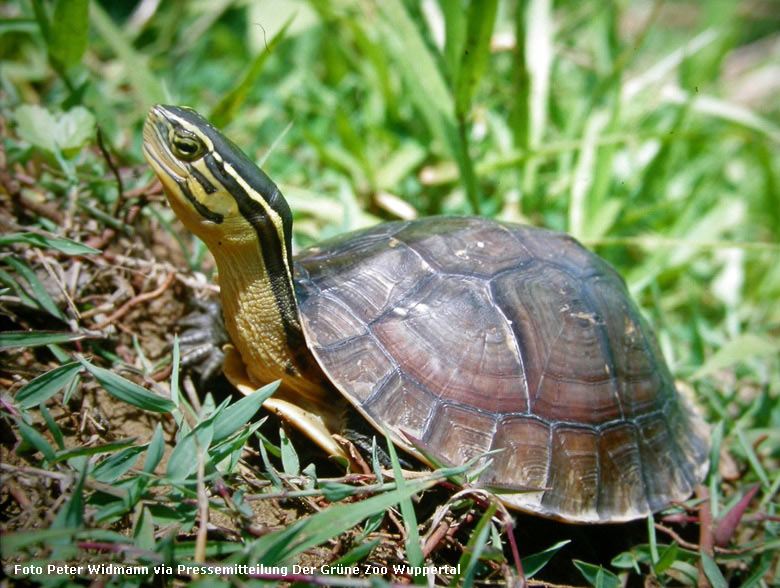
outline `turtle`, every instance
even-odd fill
[[[193,109],[158,104],[151,109],[143,128],[143,150],[180,222],[206,244],[216,260],[224,322],[231,342],[225,349],[224,371],[230,381],[246,394],[271,381],[281,380],[280,388],[265,404],[331,454],[344,454],[333,436],[343,428],[345,411],[355,411],[378,431],[387,430],[394,444],[425,462],[461,464],[481,457],[485,464],[476,484],[528,490],[498,494],[513,509],[572,523],[622,522],[640,518],[687,498],[709,470],[707,428],[692,402],[679,393],[653,335],[616,270],[565,233],[479,217],[440,216],[385,223],[341,235],[292,255],[292,212],[275,183],[232,142]]]

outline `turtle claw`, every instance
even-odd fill
[[[201,386],[205,386],[221,375],[224,358],[223,346],[231,341],[225,328],[220,304],[215,301],[193,301],[193,311],[178,320],[177,325],[180,329],[179,342],[182,366],[194,373]]]

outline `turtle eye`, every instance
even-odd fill
[[[201,156],[205,151],[205,145],[197,136],[190,132],[182,129],[176,129],[172,134],[170,141],[173,153],[179,158],[186,161],[193,161]]]

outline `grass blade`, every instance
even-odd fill
[[[766,118],[757,115],[748,109],[738,105],[729,103],[715,97],[698,95],[694,96],[679,87],[667,86],[663,92],[663,97],[670,103],[683,105],[690,102],[692,109],[700,113],[719,118],[765,135],[774,143],[780,143],[780,126]]]
[[[23,409],[28,409],[43,403],[52,396],[57,393],[69,384],[82,368],[81,364],[77,362],[72,362],[49,371],[33,379],[16,393],[15,398],[16,403]]]
[[[553,55],[553,39],[552,8],[550,0],[530,0],[526,7],[527,15],[525,38],[525,55],[530,84],[529,107],[529,143],[531,147],[537,147],[541,142],[547,126],[547,116],[549,97],[550,77]]]
[[[138,460],[141,454],[147,450],[148,445],[137,446],[129,447],[109,457],[98,464],[92,471],[92,477],[99,481],[107,483],[113,483],[132,468]]]
[[[454,115],[454,103],[449,90],[429,49],[403,3],[399,0],[387,0],[377,3],[385,18],[384,31],[393,49],[393,54],[404,66],[408,67],[408,81],[414,91],[420,94],[414,97],[419,107],[429,120],[429,125],[444,143],[448,144],[448,136],[442,125]]]
[[[73,459],[73,458],[108,453],[124,448],[136,442],[136,437],[95,445],[89,445],[69,448],[58,452],[55,458],[55,462],[60,462]]]
[[[255,86],[256,82],[263,70],[264,64],[280,42],[285,36],[286,32],[294,17],[291,17],[274,36],[265,48],[254,58],[239,82],[233,89],[226,93],[211,113],[210,120],[216,127],[223,127],[233,120],[236,113],[246,100],[251,89]]]
[[[334,505],[310,517],[298,521],[286,529],[260,539],[254,544],[253,553],[258,555],[257,562],[274,563],[287,560],[305,551],[323,543],[344,532],[371,516],[389,509],[404,500],[434,485],[437,481],[428,479],[406,484],[404,488],[398,488],[356,503]]]
[[[333,566],[339,566],[337,565],[347,566],[360,561],[367,557],[376,546],[380,543],[380,539],[378,538],[358,545],[343,556],[331,564]]]
[[[522,569],[526,578],[530,578],[543,568],[556,553],[572,541],[568,539],[561,541],[542,551],[522,558]]]
[[[622,585],[620,578],[611,572],[602,567],[579,560],[573,560],[573,563],[589,583],[596,588],[617,588]]]
[[[464,570],[462,577],[463,581],[462,586],[466,588],[473,586],[475,578],[476,567],[485,548],[491,525],[491,520],[496,511],[497,507],[496,502],[491,502],[488,508],[483,515],[474,530],[465,549],[458,562],[459,568]],[[457,575],[452,578],[451,586],[456,586],[460,579]]]
[[[663,552],[661,553],[657,563],[654,564],[653,569],[656,575],[661,575],[676,562],[679,549],[678,543],[673,543],[665,548]]]
[[[26,232],[28,233],[17,233],[0,236],[0,246],[5,246],[13,244],[23,244],[41,248],[50,248],[67,255],[83,255],[98,254],[102,253],[101,251],[87,246],[67,238],[46,236],[41,234]]]
[[[439,0],[439,4],[444,18],[445,27],[444,60],[447,68],[447,72],[451,81],[458,80],[461,64],[461,58],[466,32],[466,21],[464,12],[461,3],[448,0]],[[476,1],[470,4],[476,4]]]
[[[468,153],[464,127],[459,130],[454,120],[455,110],[454,100],[447,86],[434,58],[403,3],[399,0],[386,0],[379,3],[379,9],[384,16],[382,29],[388,44],[393,49],[392,53],[399,63],[406,82],[410,89],[413,102],[425,119],[431,132],[450,153],[457,163],[472,211],[478,213],[480,208],[478,188],[472,162]]]
[[[300,475],[300,462],[297,454],[290,440],[285,433],[283,427],[280,427],[280,447],[282,464],[285,474],[290,475]]]
[[[198,468],[198,448],[205,454],[212,442],[213,438],[215,416],[212,416],[202,422],[178,440],[169,458],[166,474],[168,478],[181,481],[189,477]]]
[[[141,507],[136,509],[136,515],[133,528],[133,534],[134,544],[137,548],[152,551],[155,549],[155,538],[154,534],[155,530],[154,521],[151,513],[148,507],[138,505]]]
[[[78,477],[77,484],[73,487],[71,496],[57,513],[50,527],[51,530],[69,529],[70,530],[79,530],[83,528],[84,507],[85,508],[83,492],[85,482],[89,468],[86,459],[82,459],[80,465],[80,473]],[[70,558],[71,553],[76,551],[75,546],[68,540],[64,538],[52,542],[57,546],[51,555],[52,559],[65,561]]]
[[[489,56],[490,42],[494,26],[498,3],[497,0],[473,0],[469,3],[467,20],[467,30],[464,45],[462,52],[463,57],[458,70],[457,81],[455,85],[455,107],[456,113],[459,118],[466,116],[471,106],[476,87],[482,78]],[[451,4],[455,5],[459,11],[458,3]]]
[[[763,356],[771,356],[780,353],[780,344],[773,339],[747,333],[737,337],[722,346],[691,376],[690,380],[697,380],[742,362]]]
[[[406,545],[407,557],[411,567],[422,566],[424,558],[420,544],[417,517],[409,496],[399,502],[399,504],[406,534]],[[391,461],[396,484],[399,490],[404,490],[407,485],[403,477],[403,472],[397,454],[395,447],[388,431],[385,429],[385,437],[388,451]]]
[[[62,432],[56,423],[50,412],[43,404],[40,408],[41,413],[47,425],[47,427],[57,446],[62,451],[65,447],[64,438]]]
[[[52,462],[56,459],[56,454],[54,450],[47,440],[36,430],[19,419],[15,419],[20,435],[25,442],[42,454],[47,461]]]
[[[51,38],[51,27],[48,14],[45,7],[42,2],[42,0],[32,0],[31,2],[36,20],[42,36],[47,43],[49,43]]]
[[[513,88],[517,97],[512,118],[512,126],[515,145],[525,153],[536,152],[541,145],[547,126],[550,78],[553,51],[552,46],[551,0],[529,0],[529,2],[518,4],[516,10],[516,48],[515,53],[518,66],[514,75]],[[522,194],[525,199],[536,198],[537,186],[536,176],[539,163],[534,157],[523,159],[522,178]]]
[[[66,321],[66,318],[61,311],[42,284],[35,273],[25,264],[13,256],[9,256],[4,261],[10,265],[27,283],[38,306],[59,320]]]
[[[253,418],[264,402],[278,389],[280,382],[276,381],[264,386],[251,395],[244,397],[220,411],[216,418],[214,426],[213,442],[216,443],[228,437],[237,431]]]
[[[161,424],[158,423],[151,441],[148,446],[147,456],[146,456],[143,467],[143,471],[147,473],[153,473],[163,456],[165,447]]]
[[[53,16],[51,23],[51,33],[49,43],[50,54],[65,67],[70,67],[79,63],[87,47],[89,23],[89,0],[56,0]]]
[[[155,395],[144,388],[106,369],[95,366],[80,358],[80,363],[90,372],[108,393],[122,401],[147,411],[162,413],[170,413],[177,407],[168,399]]]
[[[712,558],[705,553],[701,553],[702,570],[709,581],[712,588],[728,588],[728,583],[724,577],[718,566]]]
[[[34,347],[71,342],[82,339],[86,336],[80,333],[40,331],[7,331],[0,334],[0,351],[18,348],[29,347]]]
[[[2,269],[0,269],[0,283],[4,285],[8,290],[13,291],[23,304],[32,308],[38,308],[37,301],[28,295],[23,286],[16,277]]]

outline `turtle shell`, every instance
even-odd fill
[[[295,280],[301,320],[309,348],[335,387],[375,426],[387,428],[397,443],[419,455],[404,434],[417,438],[433,453],[455,464],[500,448],[477,482],[491,486],[529,487],[537,491],[501,494],[502,500],[514,508],[573,522],[631,521],[688,497],[708,468],[707,432],[693,409],[679,395],[658,347],[615,269],[566,234],[477,218],[441,217],[381,225],[341,236],[300,253],[296,260]]]

